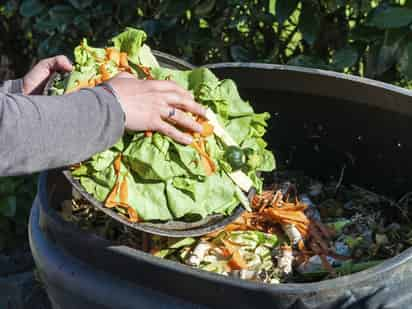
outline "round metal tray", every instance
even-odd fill
[[[226,216],[218,214],[208,216],[200,220],[192,222],[188,222],[175,220],[164,222],[139,222],[135,223],[131,222],[110,208],[105,207],[103,203],[97,200],[83,188],[79,181],[72,176],[70,170],[64,170],[63,173],[66,178],[75,190],[95,207],[114,219],[132,228],[153,234],[171,237],[193,237],[203,235],[222,229],[241,215],[246,210],[239,204],[234,211],[230,215]],[[249,201],[254,196],[255,190],[251,189],[248,195]]]

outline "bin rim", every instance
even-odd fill
[[[313,75],[319,75],[327,77],[331,77],[337,79],[352,81],[370,86],[381,88],[393,91],[412,97],[412,90],[407,89],[399,86],[394,85],[381,81],[376,80],[371,78],[358,76],[346,73],[343,73],[330,70],[321,69],[289,65],[265,63],[259,62],[221,62],[209,64],[202,66],[211,70],[217,69],[236,68],[257,69],[270,70],[285,71],[303,73]]]

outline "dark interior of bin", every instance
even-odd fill
[[[275,92],[258,89],[242,89],[241,95],[253,102],[255,109],[260,112],[270,111],[272,117],[266,138],[275,154],[279,169],[298,170],[303,170],[305,174],[323,179],[338,178],[344,165],[344,183],[354,183],[391,196],[398,197],[411,189],[410,162],[412,151],[409,141],[409,134],[412,130],[411,117],[370,106],[332,98],[287,92]]]

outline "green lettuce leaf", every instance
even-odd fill
[[[182,191],[182,192],[186,194],[194,201],[195,201],[196,197],[195,198],[196,186],[196,181],[192,179],[185,177],[174,177],[171,183],[173,186],[175,188]]]
[[[138,54],[138,59],[140,64],[147,67],[154,68],[159,67],[159,65],[156,59],[152,53],[150,47],[145,44],[143,44]]]
[[[253,183],[254,188],[256,189],[257,193],[261,193],[263,189],[263,180],[259,177],[257,176],[255,171],[252,171],[248,173],[248,175],[252,181]]]
[[[168,245],[168,247],[164,249],[162,249],[155,253],[154,256],[162,258],[165,258],[170,255],[177,251],[179,249],[192,246],[198,241],[194,238],[189,237],[187,238],[179,239],[175,239],[173,243]]]
[[[189,84],[189,76],[193,73],[190,71],[183,71],[166,68],[158,67],[151,69],[152,76],[157,80],[165,80],[169,79],[174,81],[181,86],[181,87],[189,90],[192,89]]]
[[[255,123],[259,124],[264,127],[268,127],[266,126],[268,125],[267,120],[271,119],[270,118],[270,114],[266,112],[262,113],[256,114],[254,114],[252,119],[253,123]]]
[[[147,36],[145,32],[141,30],[135,29],[128,26],[125,31],[111,39],[111,41],[114,45],[114,47],[119,49],[122,52],[127,52],[129,61],[135,64],[140,64],[139,59],[139,52],[144,41],[146,40]]]
[[[259,171],[269,172],[274,170],[276,167],[275,159],[273,153],[267,150],[268,149],[263,149],[262,154],[263,158],[262,163],[257,169]]]
[[[120,138],[117,143],[113,145],[111,149],[116,150],[114,151],[122,152],[125,148],[125,138]]]
[[[90,165],[97,171],[101,171],[107,169],[112,164],[115,159],[119,154],[118,152],[113,151],[109,149],[100,153],[95,154],[92,158],[90,162]]]
[[[87,176],[80,177],[80,182],[82,186],[100,202],[104,202],[115,184],[116,180],[116,176],[113,168],[109,166],[106,170],[95,172]]]
[[[250,130],[251,128],[252,118],[251,116],[248,116],[244,117],[240,117],[232,119],[229,121],[225,128],[226,130],[233,139],[239,144],[241,144],[249,135]]]
[[[171,152],[176,154],[179,160],[190,174],[200,176],[206,176],[203,165],[202,165],[200,156],[194,148],[189,146],[185,146],[173,141],[170,141],[173,145],[175,152]]]
[[[220,95],[222,100],[226,101],[228,104],[228,115],[232,117],[244,116],[245,115],[252,114],[253,110],[249,103],[241,99],[239,94],[235,83],[231,79],[226,79],[221,82],[219,86]]]
[[[92,68],[97,70],[97,62],[103,62],[105,58],[106,52],[105,54],[105,49],[101,48],[93,48],[88,45],[87,39],[83,39],[80,45],[75,48],[74,53],[76,68],[81,72],[90,70]]]
[[[140,218],[141,218],[145,221],[159,220],[164,221],[173,219],[173,216],[169,209],[165,193],[165,184],[162,182],[146,182],[133,173],[130,173],[126,176],[129,184],[129,197],[128,204],[135,209]]]
[[[187,186],[182,189],[176,187],[174,182],[170,181],[166,184],[167,197],[170,210],[176,218],[180,218],[188,215],[198,215],[202,218],[212,213],[217,213],[226,214],[239,204],[239,201],[235,193],[235,186],[225,173],[221,175],[217,173],[212,175],[213,176],[206,177],[204,181],[200,181],[192,180],[187,182]],[[182,182],[176,184],[182,185]]]
[[[203,206],[196,203],[198,200],[198,189],[204,186],[199,186],[192,180],[191,188],[190,186],[181,190],[175,187],[172,181],[167,182],[166,187],[166,191],[167,199],[169,204],[169,208],[175,218],[181,218],[189,216],[193,218],[201,218],[206,217],[208,213]],[[188,194],[186,189],[191,189],[194,191]]]
[[[189,175],[188,171],[182,166],[181,162],[176,160],[176,154],[174,157],[168,152],[165,154],[155,145],[153,136],[151,137],[143,137],[131,143],[123,153],[123,157],[128,166],[142,178],[148,180],[161,180],[165,181],[177,176]]]
[[[229,240],[241,246],[250,247],[248,248],[255,249],[257,246],[262,245],[271,248],[275,247],[278,243],[278,239],[276,235],[264,233],[259,231],[233,231],[228,234],[228,240]]]

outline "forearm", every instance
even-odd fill
[[[22,79],[19,79],[15,80],[9,80],[4,82],[0,82],[0,92],[7,93],[15,94],[22,93],[22,88],[23,84],[22,83]]]
[[[7,94],[0,94],[0,176],[30,173],[47,169],[65,166],[85,160],[94,154],[110,147],[122,136],[124,127],[124,115],[120,105],[111,94],[102,88],[98,87],[93,89],[86,89],[66,96],[27,96]]]

